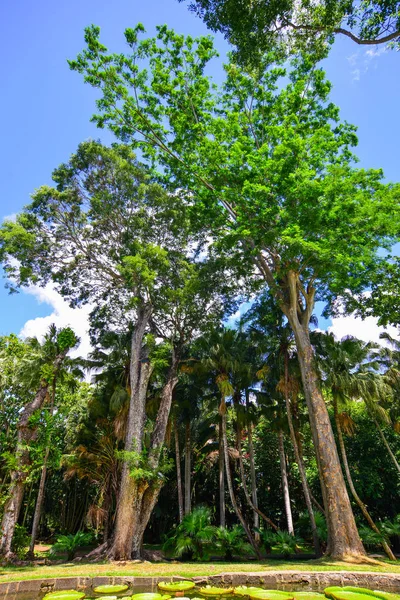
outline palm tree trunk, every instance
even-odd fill
[[[47,467],[50,450],[51,434],[50,435],[47,444],[44,457],[40,480],[33,521],[32,527],[31,538],[28,552],[28,556],[34,558],[34,548],[38,532],[44,496],[47,473]],[[49,414],[51,418],[53,416],[56,388],[56,377],[53,378],[52,386],[51,403],[49,409]]]
[[[241,444],[240,429],[237,435],[237,446],[239,458],[239,465],[240,469],[241,481],[243,489],[247,502],[254,512],[255,512],[276,531],[279,529],[277,525],[259,509],[259,507],[254,505],[253,503],[247,487],[244,466],[243,461],[243,457]]]
[[[389,444],[376,418],[374,418],[374,421],[383,442],[397,470],[400,472],[400,466],[392,450],[389,445]]]
[[[357,493],[352,479],[347,457],[338,410],[336,397],[333,395],[334,416],[336,425],[339,444],[346,475],[351,492],[356,502],[360,508],[369,525],[374,532],[381,534],[381,533],[369,513],[366,506],[359,497]],[[382,541],[381,544],[389,559],[395,561],[396,559],[390,547],[386,541]]]
[[[296,434],[293,423],[291,407],[288,390],[288,381],[289,377],[288,364],[288,354],[286,349],[284,362],[285,364],[285,401],[290,435],[298,467],[307,509],[309,515],[311,528],[312,532],[313,544],[315,551],[317,557],[321,556],[321,551],[312,504],[311,496],[308,484],[304,464],[299,449],[297,441]]]
[[[219,481],[219,518],[221,527],[225,527],[226,523],[225,516],[225,474],[223,441],[222,428],[222,422],[220,417],[218,431],[219,434],[218,439],[219,446],[218,444],[218,461],[219,469],[218,473]]]
[[[191,424],[189,418],[186,423],[185,436],[185,508],[185,516],[191,512]]]
[[[290,498],[288,481],[287,472],[286,459],[284,445],[284,438],[283,431],[280,429],[278,432],[278,441],[280,464],[281,469],[282,487],[283,492],[285,509],[287,521],[288,531],[290,535],[294,535],[294,530],[292,514],[290,502]]]
[[[248,442],[249,456],[250,468],[251,488],[251,492],[253,504],[255,508],[258,509],[257,484],[256,480],[255,461],[253,438],[252,424],[248,418],[247,428],[248,434]],[[259,515],[256,509],[253,513],[253,519],[254,527],[256,531],[255,537],[257,542],[259,542],[259,533],[257,533],[259,526]],[[249,410],[250,403],[249,400],[249,391],[247,388],[245,392],[246,400],[246,407],[247,413]]]
[[[229,463],[229,454],[226,427],[226,409],[225,400],[223,399],[221,403],[220,410],[222,429],[223,444],[224,448],[225,467],[227,483],[231,502],[237,516],[256,555],[259,560],[262,558],[258,547],[244,518],[239,508],[234,492]]]
[[[181,523],[183,519],[184,508],[183,505],[182,480],[181,467],[180,457],[179,438],[178,429],[176,421],[174,425],[175,443],[176,462],[177,480],[178,495],[179,517],[179,522]]]

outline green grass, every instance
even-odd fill
[[[176,562],[160,563],[138,563],[125,562],[121,564],[115,563],[97,563],[93,564],[81,563],[67,563],[62,565],[25,567],[11,566],[0,567],[0,582],[35,579],[76,576],[94,576],[98,575],[109,576],[157,576],[168,577],[173,575],[187,577],[210,575],[215,575],[228,572],[263,572],[280,570],[313,571],[362,571],[392,573],[400,573],[400,562],[383,561],[379,564],[356,564],[333,561],[328,559],[308,560],[309,561],[268,559],[261,561],[204,563],[180,563]]]

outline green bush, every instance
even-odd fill
[[[189,514],[185,516],[180,524],[169,534],[168,538],[163,547],[165,551],[172,550],[175,557],[190,560],[208,560],[209,556],[208,551],[215,541],[216,535],[216,527],[211,525],[211,512],[209,508],[205,507],[197,507]]]
[[[11,549],[13,553],[15,553],[19,559],[24,559],[30,541],[30,537],[28,533],[26,528],[22,525],[16,524],[12,541]]]
[[[75,556],[77,550],[81,547],[86,546],[93,541],[93,537],[92,533],[86,533],[79,531],[75,534],[62,535],[57,538],[56,543],[52,546],[51,550],[51,554],[63,553],[67,553],[67,560],[72,560]]]
[[[231,528],[222,527],[216,528],[216,545],[224,554],[225,560],[229,561],[233,560],[234,555],[241,555],[246,552],[251,552],[251,546],[246,540],[244,531],[242,527],[238,525],[236,525]]]

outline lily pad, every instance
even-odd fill
[[[249,594],[250,598],[256,600],[294,600],[294,594],[278,590],[257,590]]]
[[[264,591],[263,589],[259,587],[247,586],[239,586],[234,588],[234,593],[235,595],[244,596],[249,596],[251,592]]]
[[[85,593],[75,590],[61,590],[47,593],[43,598],[43,600],[80,600],[85,597]]]
[[[133,600],[167,600],[168,597],[164,595],[157,593],[138,593],[140,594],[135,594],[131,597],[132,599]]]
[[[101,585],[94,588],[94,593],[108,594],[110,595],[119,593],[124,592],[128,589],[129,586],[124,584],[117,584],[115,585]]]
[[[396,594],[388,592],[385,592],[377,590],[373,590],[366,588],[357,587],[351,586],[345,586],[342,588],[344,591],[348,591],[356,593],[361,593],[373,596],[382,600],[399,600],[400,596]]]
[[[220,596],[224,595],[231,594],[234,592],[233,588],[224,588],[211,586],[207,586],[199,589],[200,593],[204,595],[211,596]]]
[[[119,600],[117,596],[115,595],[104,595],[103,597],[102,595],[102,600]]]
[[[172,592],[189,591],[195,587],[195,583],[191,581],[185,580],[184,581],[172,582],[158,582],[158,588],[163,591]]]
[[[334,600],[371,600],[371,597],[378,599],[379,597],[374,595],[372,590],[369,590],[360,592],[359,590],[363,588],[357,588],[358,591],[351,591],[356,589],[356,588],[352,588],[352,590],[346,589],[345,588],[331,587],[324,590],[326,596]]]

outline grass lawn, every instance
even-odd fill
[[[13,566],[0,567],[0,582],[33,579],[76,576],[122,576],[126,575],[135,576],[179,576],[188,577],[217,574],[229,572],[257,572],[283,570],[310,571],[362,571],[392,573],[400,573],[400,562],[393,562],[384,560],[379,564],[356,564],[339,562],[323,559],[302,561],[296,560],[275,560],[240,562],[197,563],[180,563],[176,562],[154,563],[135,563],[131,562],[117,563],[68,563],[60,565],[46,566],[23,567]]]

